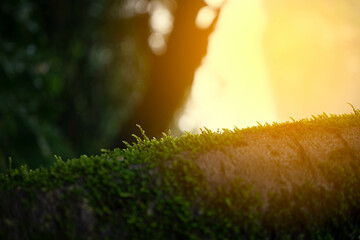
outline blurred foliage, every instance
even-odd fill
[[[25,164],[32,168],[49,165],[53,155],[61,155],[67,158],[85,154],[93,154],[98,152],[100,148],[108,146],[123,124],[144,87],[143,79],[149,64],[144,60],[148,50],[143,34],[148,34],[147,16],[121,16],[125,0],[82,0],[74,1],[68,0],[60,1],[30,0],[2,0],[0,6],[0,170],[7,169],[8,157],[12,156],[14,167]]]

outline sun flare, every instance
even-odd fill
[[[190,96],[178,121],[179,128],[184,131],[195,131],[204,126],[213,130],[237,127],[241,128],[266,122],[285,121],[290,117],[303,118],[323,113],[342,113],[352,111],[346,102],[350,102],[357,108],[360,104],[360,96],[357,92],[360,88],[360,14],[360,4],[354,1],[331,0],[331,5],[326,1],[319,0],[315,2],[311,1],[261,0],[228,0],[221,10],[216,30],[209,39],[208,52],[201,65],[196,72]]]
[[[204,60],[202,65],[196,72],[190,98],[183,114],[179,120],[179,126],[181,130],[195,130],[200,127],[205,126],[213,130],[225,128],[243,127],[256,124],[256,121],[263,122],[277,121],[276,113],[273,98],[271,94],[265,62],[262,52],[262,41],[261,37],[264,31],[266,21],[262,2],[258,0],[250,1],[228,1],[221,11],[217,27],[214,34],[209,39],[208,54]]]

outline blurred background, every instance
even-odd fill
[[[0,4],[0,170],[4,171],[8,166],[8,158],[13,157],[13,168],[25,163],[31,168],[51,165],[54,155],[70,158],[85,154],[90,155],[99,153],[101,148],[125,147],[122,141],[133,142],[132,133],[139,134],[136,124],[141,124],[149,137],[158,137],[169,129],[176,135],[186,131],[198,132],[199,128],[205,126],[213,130],[237,127],[241,128],[268,122],[289,120],[289,116],[298,119],[322,113],[343,113],[352,111],[347,101],[360,108],[360,2],[356,0],[319,0],[315,1],[261,0],[102,0],[55,1],[35,0],[2,0]]]

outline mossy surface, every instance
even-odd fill
[[[24,166],[17,169],[10,169],[6,174],[0,175],[0,239],[357,239],[360,235],[360,147],[345,141],[342,149],[330,149],[329,157],[312,163],[321,173],[328,183],[326,188],[314,183],[311,179],[299,184],[292,184],[291,189],[285,187],[286,183],[277,182],[279,191],[267,191],[266,205],[259,191],[241,175],[216,184],[208,179],[206,171],[196,163],[200,155],[215,151],[226,152],[231,147],[241,148],[250,144],[243,136],[265,132],[275,139],[281,138],[285,130],[300,132],[305,129],[309,132],[320,128],[340,135],[344,129],[360,129],[360,111],[355,109],[353,114],[335,115],[329,116],[325,114],[305,120],[260,126],[244,129],[224,130],[220,133],[204,129],[201,134],[186,134],[178,138],[166,135],[161,139],[148,139],[143,131],[136,144],[128,145],[126,149],[102,150],[102,154],[95,156],[86,156],[64,161],[58,156],[54,165],[48,168],[29,170]],[[269,157],[278,157],[282,154],[281,150],[269,149]],[[300,155],[301,160],[308,160],[305,148]],[[226,171],[220,165],[218,172]]]

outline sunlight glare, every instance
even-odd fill
[[[216,11],[212,8],[208,6],[204,6],[206,7],[201,8],[199,12],[195,21],[197,26],[198,27],[204,29],[208,28],[216,17]]]
[[[215,31],[209,38],[208,53],[195,74],[194,81],[189,98],[178,121],[179,130],[195,131],[204,126],[213,130],[237,127],[241,128],[267,122],[289,121],[291,116],[296,119],[305,118],[324,113],[339,114],[353,111],[347,102],[353,104],[355,108],[360,108],[360,2],[353,0],[346,1],[338,0],[315,1],[261,0],[227,0],[222,8]],[[208,0],[207,4],[218,2]]]
[[[217,27],[214,34],[209,39],[208,54],[204,60],[202,65],[196,72],[190,98],[178,123],[181,130],[195,131],[204,126],[213,130],[225,128],[244,127],[254,125],[258,122],[270,122],[277,121],[273,100],[270,89],[262,52],[261,39],[265,25],[265,18],[260,0],[245,1],[229,0],[222,9]]]
[[[285,4],[275,4],[270,0],[266,0],[268,11],[268,22],[267,29],[264,35],[264,49],[266,62],[269,70],[269,75],[276,102],[280,121],[286,121],[291,116],[297,119],[319,114],[323,112],[339,114],[353,111],[346,102],[351,102],[355,107],[360,108],[360,14],[360,3],[356,1],[331,0],[325,1],[291,1],[279,0]]]

